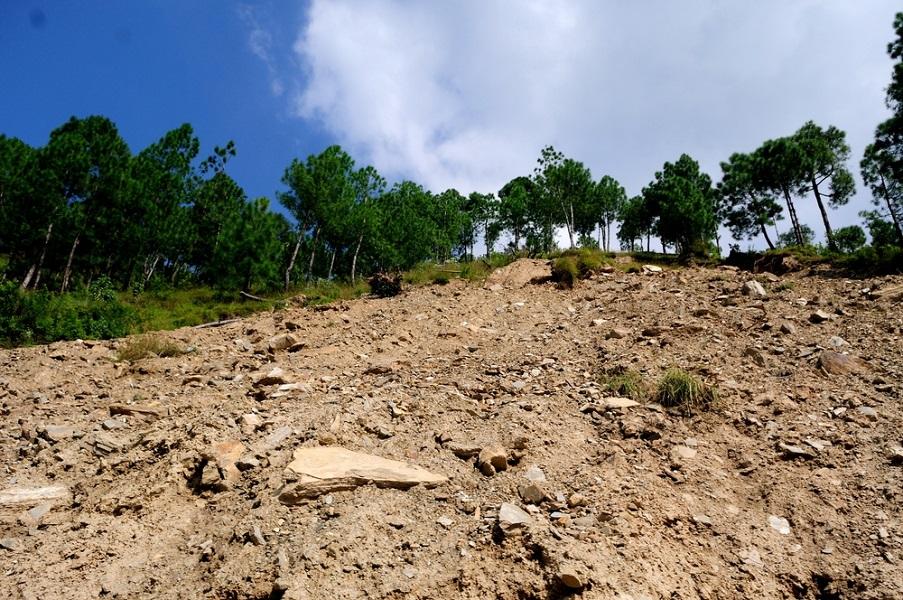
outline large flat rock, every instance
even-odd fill
[[[60,500],[67,499],[70,494],[68,487],[57,485],[52,485],[41,487],[14,487],[0,490],[0,506],[23,504],[33,504],[43,502],[50,500]]]
[[[342,447],[327,446],[296,449],[293,455],[293,461],[287,466],[288,470],[298,475],[298,479],[285,486],[279,494],[279,500],[286,504],[294,504],[304,499],[313,498],[330,492],[353,489],[362,485],[373,484],[379,487],[406,489],[418,485],[433,487],[448,480],[445,476],[435,474],[411,464],[353,451]]]

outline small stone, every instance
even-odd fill
[[[697,514],[692,517],[693,522],[697,524],[697,525],[712,526],[713,522],[710,516],[704,514]]]
[[[442,516],[437,519],[437,523],[443,527],[447,529],[451,527],[455,523],[452,519],[446,516]]]
[[[768,522],[771,527],[781,535],[790,535],[791,529],[789,522],[786,518],[779,517],[775,515],[770,515],[768,518]]]
[[[856,407],[856,412],[865,417],[870,421],[878,421],[878,415],[877,411],[873,408],[868,406],[862,406]]]
[[[13,552],[16,552],[21,549],[23,545],[20,539],[8,537],[3,537],[5,538],[0,538],[0,548]]]
[[[266,545],[266,540],[259,525],[254,524],[249,533],[249,537],[251,541],[254,545],[261,546]]]
[[[523,501],[529,504],[540,504],[547,498],[547,494],[539,483],[531,483],[518,486],[518,492]]]
[[[663,269],[659,266],[655,265],[647,265],[649,264],[641,266],[644,273],[661,273]]]
[[[52,505],[49,503],[43,503],[38,505],[27,511],[28,516],[35,524],[39,524],[43,518],[51,509]]]
[[[844,346],[849,345],[842,337],[838,336],[831,336],[828,341],[829,345],[836,350],[840,350]]]
[[[758,567],[762,567],[763,565],[760,554],[756,548],[750,548],[746,550],[739,553],[741,559],[746,565]]]
[[[567,503],[570,508],[575,508],[585,506],[589,503],[586,497],[579,493],[573,493],[567,498]]]
[[[826,373],[834,375],[839,375],[855,373],[859,373],[867,369],[866,363],[859,358],[846,354],[826,350],[819,355],[818,362],[818,366]]]
[[[784,451],[784,456],[790,459],[797,458],[810,459],[816,457],[815,453],[800,446],[794,445],[790,445],[781,443],[777,446]]]
[[[524,473],[524,477],[529,481],[536,483],[541,483],[546,481],[546,477],[543,471],[538,467],[534,465],[528,468]]]
[[[897,465],[903,465],[903,446],[894,446],[889,449],[888,453],[888,457],[891,463]]]
[[[236,461],[235,466],[241,471],[247,471],[256,468],[260,467],[260,461],[256,458],[250,454],[246,454]]]
[[[125,428],[128,426],[124,421],[117,419],[111,418],[103,421],[101,425],[102,428],[107,431]]]
[[[748,280],[750,281],[745,282],[742,289],[743,294],[747,296],[758,297],[766,297],[767,293],[763,286],[757,281],[753,280]]]
[[[278,367],[273,367],[267,374],[258,376],[254,381],[254,385],[258,387],[277,385],[288,383],[284,370]]]
[[[816,324],[822,323],[830,319],[831,315],[821,310],[818,310],[810,314],[809,319],[810,322]]]
[[[683,445],[676,445],[671,450],[670,454],[672,462],[676,463],[680,463],[687,460],[691,460],[695,458],[697,454],[697,450]]]
[[[792,335],[796,334],[796,329],[795,325],[787,321],[783,321],[780,326],[780,331],[785,334]]]
[[[559,566],[557,575],[560,582],[567,588],[577,590],[581,589],[585,586],[585,582],[580,570],[574,563],[566,562]]]
[[[254,413],[248,413],[243,415],[242,416],[240,422],[241,430],[247,434],[253,433],[258,428],[262,425],[262,421],[258,415]]]
[[[507,470],[507,455],[505,449],[499,446],[485,447],[480,451],[477,463],[481,471],[486,475],[493,475],[495,472]]]
[[[500,528],[505,532],[529,526],[532,522],[530,515],[516,505],[505,502],[500,505],[498,516],[498,523]]]
[[[605,409],[625,409],[640,406],[640,403],[629,398],[617,397],[610,397],[604,399],[601,401]]]
[[[75,428],[71,426],[66,426],[50,425],[41,428],[39,432],[42,437],[52,442],[59,442],[63,440],[81,436],[79,431]]]
[[[267,350],[272,353],[288,349],[298,343],[299,343],[296,337],[291,334],[285,333],[274,336],[269,339],[267,345]]]
[[[630,335],[630,331],[626,329],[622,328],[611,328],[606,334],[606,339],[624,339]]]

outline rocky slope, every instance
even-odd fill
[[[903,598],[903,382],[903,293],[893,291],[903,278],[851,281],[820,272],[758,278],[727,268],[603,274],[567,292],[530,279],[548,272],[543,263],[522,261],[493,276],[485,285],[460,283],[415,289],[392,299],[366,299],[321,310],[294,308],[217,327],[159,334],[191,350],[183,356],[114,363],[116,347],[129,342],[78,342],[0,352],[0,598],[557,598],[569,596],[626,600],[712,598]],[[720,390],[716,406],[692,415],[612,399],[599,377],[616,368],[638,369],[652,383],[671,365],[695,371]],[[399,463],[346,454],[341,448]]]

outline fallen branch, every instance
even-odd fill
[[[229,319],[211,322],[206,323],[194,326],[193,328],[198,329],[218,327],[237,322],[242,319],[237,318]]]
[[[262,302],[266,302],[267,300],[261,297],[257,296],[254,295],[244,291],[240,291],[239,293],[241,297],[252,300]]]

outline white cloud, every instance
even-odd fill
[[[314,0],[294,48],[305,69],[305,85],[294,101],[298,115],[320,122],[362,162],[370,162],[389,177],[410,177],[437,191],[452,186],[464,191],[494,191],[512,177],[531,172],[541,147],[550,144],[589,165],[597,177],[607,172],[622,181],[631,193],[638,193],[664,161],[690,153],[717,179],[719,162],[733,152],[751,150],[767,138],[791,133],[809,118],[847,130],[853,150],[853,170],[878,121],[885,117],[883,95],[892,70],[885,52],[897,3],[887,0],[855,3],[844,0],[764,0],[753,3],[707,0],[634,2],[473,0],[423,3],[394,0]],[[867,201],[862,193],[855,205],[842,210],[838,222],[851,222]],[[814,206],[800,207],[803,218],[814,226],[819,224]]]
[[[278,98],[285,92],[285,86],[278,72],[272,55],[273,43],[273,35],[261,25],[255,8],[249,5],[241,4],[238,9],[239,16],[249,30],[248,46],[252,53],[263,62],[267,69],[271,93]]]

